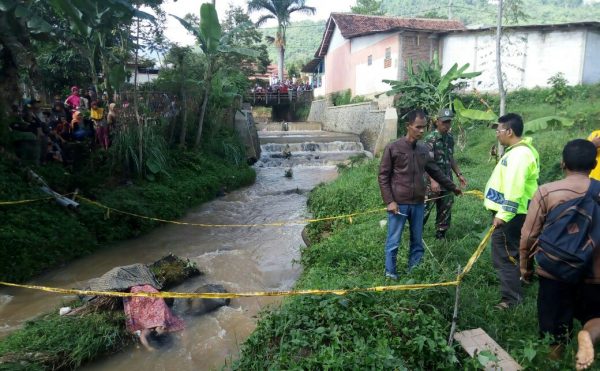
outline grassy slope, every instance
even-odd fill
[[[155,227],[159,223],[114,213],[106,214],[105,210],[82,202],[78,213],[68,212],[50,200],[28,204],[4,206],[0,207],[0,280],[19,281],[25,280],[46,269],[58,266],[75,258],[90,253],[104,244],[136,236]],[[106,205],[129,212],[169,219],[180,217],[191,205],[197,205],[213,198],[221,187],[232,189],[253,183],[255,172],[245,164],[238,166],[218,156],[200,153],[175,151],[170,154],[173,165],[170,171],[170,177],[163,177],[155,182],[137,181],[131,186],[113,187],[104,185],[107,175],[102,169],[90,170],[78,175],[70,175],[58,164],[35,169],[58,193],[70,192],[77,187],[81,189],[84,196],[95,199]],[[2,160],[0,164],[0,200],[15,200],[45,197],[46,195],[38,190],[36,185],[27,183],[24,171],[15,164]]]
[[[454,288],[438,288],[429,290],[395,293],[357,294],[340,297],[333,296],[287,298],[280,310],[263,315],[255,332],[245,344],[241,360],[235,366],[240,369],[303,369],[326,368],[334,369],[403,368],[415,369],[470,368],[479,366],[476,361],[467,359],[458,348],[448,348],[445,344],[449,332],[454,296]],[[383,278],[383,249],[386,231],[378,225],[385,216],[381,213],[354,218],[351,224],[347,221],[309,226],[313,237],[324,231],[331,231],[331,236],[304,250],[302,256],[304,272],[296,287],[300,289],[366,287],[390,283]],[[572,344],[568,349],[562,363],[547,361],[546,341],[537,339],[536,285],[527,288],[525,304],[508,312],[497,312],[491,308],[499,301],[498,284],[487,250],[462,284],[458,329],[482,328],[495,339],[523,366],[552,369],[571,368],[574,357]],[[426,252],[422,265],[411,274],[401,276],[401,283],[444,281],[454,277],[458,264],[464,265],[490,223],[490,214],[483,209],[481,201],[469,196],[458,198],[454,208],[453,225],[445,243],[434,240],[431,223],[425,227],[425,239],[432,253]],[[348,212],[382,207],[376,180],[377,160],[362,166],[344,171],[334,183],[317,188],[310,196],[310,206],[315,216],[339,215]],[[574,118],[578,112],[590,113],[588,122],[581,122],[571,129],[540,132],[532,135],[542,160],[542,183],[560,177],[557,166],[563,144],[571,138],[584,137],[599,124],[600,108],[593,94],[588,100],[579,99],[569,103],[567,113]],[[495,163],[488,162],[488,151],[495,139],[493,131],[480,127],[468,127],[467,132],[467,147],[455,156],[470,183],[469,189],[483,189]],[[508,109],[523,113],[527,120],[552,113],[554,108],[515,95]],[[407,232],[399,252],[399,267],[405,267],[407,256]]]

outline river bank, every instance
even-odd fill
[[[234,369],[348,369],[480,369],[489,359],[485,354],[475,359],[470,358],[455,344],[449,347],[447,343],[451,323],[455,289],[442,287],[416,291],[371,293],[355,293],[343,296],[311,296],[286,298],[281,307],[262,316],[253,335],[244,344],[240,360],[234,365]],[[380,225],[385,216],[384,211],[331,222],[314,223],[308,227],[312,245],[302,251],[303,272],[296,285],[295,289],[339,289],[396,284],[384,278],[383,253],[387,227]],[[459,331],[481,327],[525,368],[542,369],[568,369],[573,367],[574,343],[569,344],[561,361],[548,360],[548,340],[538,338],[536,306],[537,284],[527,287],[525,303],[511,311],[499,312],[492,307],[499,301],[498,282],[487,250],[462,283],[458,325]],[[485,211],[480,200],[464,195],[456,200],[453,210],[453,224],[446,241],[435,240],[431,222],[426,226],[424,236],[427,248],[422,264],[410,273],[401,273],[398,284],[443,282],[455,279],[458,266],[464,266],[491,223],[489,213]],[[336,181],[314,189],[309,198],[309,207],[316,218],[382,208],[377,181],[378,160],[372,160],[360,166],[344,170]],[[589,117],[567,129],[553,128],[533,133],[534,143],[542,160],[540,184],[562,177],[559,166],[562,148],[568,140],[587,136],[597,126],[600,113],[597,106],[581,100],[571,107]],[[472,124],[465,128],[465,150],[456,152],[456,158],[472,189],[482,190],[495,164],[488,160],[488,151],[495,141],[493,130]],[[529,118],[552,108],[546,105],[511,107]],[[407,259],[408,233],[404,233],[398,257],[399,267],[404,267]]]
[[[25,204],[7,205],[0,207],[0,280],[21,282],[52,268],[57,267],[79,257],[84,256],[111,243],[141,235],[158,226],[158,222],[115,213],[108,213],[106,210],[82,201],[78,211],[74,212],[65,209],[51,200]],[[79,189],[81,195],[111,207],[133,213],[171,220],[178,218],[191,207],[215,198],[225,190],[230,191],[253,183],[256,175],[253,169],[244,163],[238,164],[216,154],[176,150],[169,152],[171,166],[168,177],[164,175],[153,181],[138,178],[125,184],[115,184],[106,165],[72,174],[59,164],[51,164],[33,169],[56,191],[63,194]],[[27,182],[26,171],[15,161],[0,157],[0,199],[4,201],[42,198],[48,196],[39,190],[37,184]]]
[[[290,289],[300,273],[300,265],[293,263],[299,259],[302,225],[292,224],[282,227],[248,228],[200,228],[182,225],[165,225],[139,237],[114,244],[35,278],[31,283],[60,287],[83,287],[88,279],[99,276],[116,265],[150,262],[168,252],[190,259],[204,274],[174,288],[173,291],[193,291],[196,287],[209,283],[220,283],[230,292],[252,292]],[[237,357],[239,346],[254,329],[257,315],[267,305],[278,305],[280,298],[234,298],[230,305],[213,313],[201,316],[182,316],[186,322],[186,330],[157,352],[149,353],[131,346],[120,353],[98,359],[102,352],[92,353],[86,360],[96,359],[82,367],[89,370],[114,370],[173,369],[183,370],[218,369]],[[207,224],[250,224],[307,219],[306,200],[308,191],[318,184],[332,179],[337,175],[334,167],[305,167],[295,168],[293,178],[284,178],[284,168],[256,168],[256,183],[191,209],[178,221]],[[62,296],[29,290],[11,289],[2,292],[11,296],[10,301],[0,308],[1,328],[5,324],[14,330],[41,313],[55,310],[66,299]],[[71,328],[73,336],[91,342],[83,325],[81,331]],[[59,327],[45,327],[46,333],[64,330]],[[9,349],[3,348],[4,342],[0,340],[0,355]],[[122,319],[117,318],[110,320],[123,327]],[[110,344],[111,338],[106,336],[101,343]],[[104,326],[112,323],[106,318],[102,318]],[[23,331],[17,329],[9,338]],[[76,322],[71,321],[71,326],[76,326]]]

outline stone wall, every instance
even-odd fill
[[[325,114],[327,106],[327,99],[321,99],[319,100],[314,100],[311,105],[310,111],[308,116],[307,121],[312,122],[321,122],[321,123],[325,121]]]
[[[249,110],[236,110],[235,116],[233,122],[234,130],[238,133],[239,137],[244,145],[247,160],[252,163],[259,159],[261,150],[258,135],[251,111]]]
[[[340,106],[326,106],[326,101],[314,101],[309,116],[309,121],[322,122],[322,129],[327,131],[358,134],[365,149],[377,155],[383,148],[381,144],[386,145],[390,140],[395,139],[395,130],[389,130],[386,118],[386,111],[390,111],[396,112],[394,108],[386,110],[379,110],[377,102],[369,102]],[[389,124],[395,125],[395,120],[392,120]],[[388,116],[392,115],[388,112]]]

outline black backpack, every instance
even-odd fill
[[[559,205],[550,211],[537,242],[537,249],[535,255],[536,262],[544,270],[561,282],[575,283],[579,282],[591,273],[595,247],[600,243],[600,182],[592,179],[589,188],[584,196],[571,200]]]

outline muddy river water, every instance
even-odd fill
[[[165,225],[142,237],[116,244],[37,278],[31,283],[65,288],[83,287],[88,279],[98,277],[115,266],[152,262],[169,253],[191,259],[204,274],[177,287],[172,291],[189,290],[207,283],[220,283],[230,292],[282,290],[291,289],[302,268],[296,262],[303,244],[301,236],[302,225],[279,227],[200,228],[187,226]],[[269,305],[277,305],[279,298],[244,298],[232,300],[231,305],[200,317],[185,317],[186,329],[157,351],[150,353],[136,345],[119,353],[84,366],[85,370],[208,370],[226,368],[239,353],[240,345],[254,329],[259,311]],[[293,167],[293,178],[284,178],[284,168],[278,167],[257,168],[257,180],[254,185],[231,193],[192,210],[181,220],[191,222],[213,224],[250,224],[303,219],[308,216],[306,205],[308,191],[320,183],[332,180],[337,174],[334,166]],[[1,288],[0,293],[0,336],[5,335],[36,315],[55,309],[70,298],[36,291]]]

